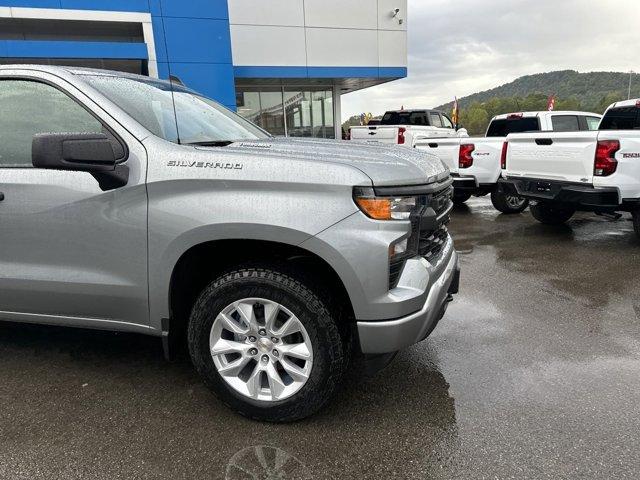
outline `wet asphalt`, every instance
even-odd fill
[[[158,339],[133,335],[25,325],[0,325],[0,479],[126,478],[217,479],[494,478],[639,478],[640,470],[640,244],[633,236],[631,223],[625,219],[614,221],[579,213],[566,227],[550,228],[537,224],[528,212],[514,216],[499,215],[486,199],[471,199],[466,207],[456,209],[450,228],[462,258],[461,290],[432,337],[400,354],[387,369],[365,382],[349,382],[331,405],[313,418],[290,425],[260,424],[232,414],[205,389],[186,359],[165,363]]]

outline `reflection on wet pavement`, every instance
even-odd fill
[[[259,445],[246,448],[236,453],[227,464],[226,471],[225,480],[273,480],[280,479],[303,480],[311,478],[305,466],[298,460],[286,452],[276,447]]]
[[[0,478],[205,478],[210,479],[415,478],[636,478],[640,465],[636,450],[640,440],[640,295],[640,243],[633,238],[631,224],[580,214],[564,228],[549,229],[535,223],[528,212],[514,216],[499,215],[485,199],[472,199],[467,207],[455,210],[451,226],[462,262],[461,292],[430,339],[401,353],[385,371],[366,381],[350,381],[329,407],[313,418],[291,425],[260,424],[234,415],[209,394],[185,359],[165,364],[158,340],[140,336],[23,325],[0,325],[0,402]]]

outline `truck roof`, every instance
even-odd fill
[[[497,115],[492,118],[492,120],[503,119],[509,118],[510,116],[527,117],[534,117],[539,116],[542,114],[567,115],[584,115],[601,117],[601,115],[593,112],[580,111],[558,110],[549,111],[545,110],[546,111],[536,111],[514,112],[503,114]]]
[[[624,100],[616,102],[610,105],[608,108],[628,107],[635,106],[640,106],[640,98],[636,98],[634,99]]]
[[[433,112],[444,113],[440,110],[432,109],[428,109],[424,108],[426,109],[406,109],[388,110],[384,113],[414,113],[429,112]]]

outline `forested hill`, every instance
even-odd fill
[[[494,98],[525,97],[533,93],[545,94],[545,96],[554,95],[559,99],[575,99],[582,106],[588,109],[593,109],[600,106],[603,97],[616,95],[616,100],[626,98],[629,79],[629,73],[617,72],[595,72],[581,73],[571,70],[566,70],[523,76],[509,83],[458,99],[462,108],[475,102],[482,103]],[[632,97],[640,97],[640,76],[634,76],[632,83]],[[447,111],[451,109],[452,102],[435,108]]]
[[[554,95],[556,99],[555,110],[582,110],[602,113],[607,106],[616,101],[627,98],[629,73],[617,72],[597,72],[581,73],[571,70],[565,70],[524,76],[504,85],[485,91],[473,94],[459,99],[461,111],[460,122],[472,134],[482,134],[492,116],[515,111],[544,110],[549,96]],[[631,98],[640,98],[640,75],[634,75],[632,81]],[[448,112],[451,111],[453,101],[435,108]]]

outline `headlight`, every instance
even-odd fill
[[[362,188],[358,187],[354,189],[354,201],[363,212],[372,219],[381,220],[409,220],[411,214],[416,208],[417,202],[415,196],[409,197],[382,197],[376,196],[372,188]]]

